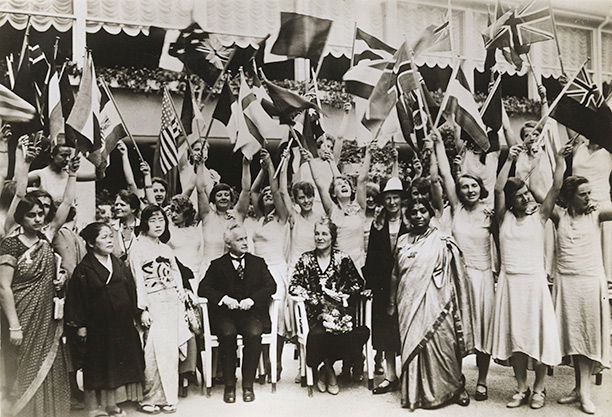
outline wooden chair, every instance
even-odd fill
[[[299,297],[292,297],[294,308],[296,327],[296,334],[299,352],[300,368],[301,374],[302,386],[307,386],[308,390],[308,397],[312,396],[314,381],[312,368],[306,365],[306,344],[309,331],[309,327],[304,300]],[[368,389],[372,391],[374,382],[374,357],[372,345],[371,331],[372,315],[372,298],[361,295],[355,318],[356,326],[365,326],[370,330],[370,334],[364,346],[365,363],[368,380]]]
[[[202,393],[206,387],[206,395],[210,396],[212,388],[213,370],[213,349],[218,348],[219,344],[217,336],[211,333],[209,313],[208,312],[208,300],[205,298],[199,298],[199,304],[202,310],[202,315],[204,347],[201,352],[201,356],[203,367],[203,372]],[[271,369],[271,378],[272,392],[276,392],[277,374],[277,339],[278,319],[281,302],[281,298],[275,295],[271,300],[269,308],[269,313],[271,321],[271,332],[262,334],[262,345],[269,345]],[[263,358],[260,356],[259,369],[259,376],[264,375],[265,373]],[[241,335],[237,335],[237,342],[240,358],[243,345]]]

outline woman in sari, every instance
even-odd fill
[[[10,346],[3,346],[3,355],[8,354],[15,358],[15,371],[7,373],[11,390],[6,414],[13,416],[44,417],[62,417],[70,414],[70,390],[64,345],[61,341],[63,326],[60,313],[56,315],[56,291],[61,284],[56,280],[57,270],[56,260],[51,247],[41,231],[45,221],[44,207],[41,201],[26,194],[16,206],[14,214],[15,221],[21,226],[20,232],[4,239],[0,247],[0,305],[9,322]]]
[[[410,201],[406,211],[411,227],[410,231],[398,238],[395,255],[395,266],[392,274],[389,304],[387,312],[391,317],[397,309],[402,350],[401,401],[403,407],[412,409],[419,408],[435,408],[453,401],[462,406],[469,405],[469,397],[465,389],[465,379],[462,374],[462,358],[473,351],[473,339],[469,295],[466,276],[459,249],[450,236],[444,234],[429,224],[435,212],[427,199],[417,198]]]
[[[144,398],[140,407],[141,411],[152,414],[159,413],[160,409],[166,413],[175,413],[178,400],[178,392],[179,352],[184,359],[187,352],[187,342],[192,336],[185,319],[184,301],[185,297],[180,274],[173,252],[164,242],[168,237],[168,221],[162,208],[158,206],[148,206],[142,212],[139,235],[130,252],[129,261],[136,284],[138,309],[144,310],[141,319],[141,324],[144,329],[145,381]]]
[[[323,218],[315,223],[314,232],[315,250],[303,253],[296,264],[289,288],[289,293],[305,302],[309,325],[306,354],[306,365],[318,370],[317,388],[322,392],[327,392],[336,396],[340,391],[333,368],[334,362],[340,359],[352,361],[359,355],[369,335],[369,331],[365,326],[355,327],[350,308],[349,298],[359,295],[365,284],[349,256],[344,253],[334,249],[338,229],[328,218]]]

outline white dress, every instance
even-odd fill
[[[291,230],[290,239],[289,264],[292,268],[304,252],[310,251],[315,249],[314,238],[314,225],[324,215],[319,211],[313,211],[311,215],[307,218],[303,217],[300,213],[295,213],[290,220]]]
[[[260,219],[253,235],[254,250],[254,254],[264,259],[272,276],[277,284],[277,290],[275,295],[282,297],[281,303],[282,307],[279,315],[278,328],[279,335],[290,337],[292,328],[291,321],[291,312],[287,304],[288,284],[287,253],[289,230],[287,222],[282,222],[275,216],[269,215]]]
[[[349,255],[361,276],[361,270],[365,263],[365,253],[363,243],[363,234],[365,218],[364,211],[356,202],[352,202],[343,210],[334,204],[330,217],[332,222],[336,224],[338,233],[336,245],[338,250]]]
[[[469,280],[470,295],[475,349],[480,352],[490,354],[492,342],[492,322],[495,304],[495,284],[492,271],[491,248],[491,212],[482,206],[478,207],[471,211],[466,210],[463,206],[459,205],[453,216],[452,231],[454,238],[462,252]]]
[[[600,209],[609,208],[612,204],[610,200],[610,185],[609,178],[612,167],[612,155],[606,150],[602,148],[593,152],[589,151],[587,145],[583,143],[576,150],[574,154],[572,167],[573,175],[583,176],[588,179],[591,187],[591,198],[599,205]],[[600,224],[601,232],[601,237],[604,268],[608,282],[612,281],[612,222],[604,222]]]
[[[197,286],[204,276],[200,270],[203,250],[201,229],[199,225],[195,225],[186,227],[179,227],[169,224],[170,235],[170,239],[167,243],[181,263],[193,272],[194,277],[191,283],[193,290],[197,292]]]
[[[539,211],[518,219],[508,210],[500,226],[501,268],[496,294],[496,300],[494,316],[492,354],[494,359],[505,361],[515,353],[521,352],[538,362],[548,365],[556,365],[562,361],[555,313],[550,292],[548,288],[544,263],[544,223]]]
[[[562,208],[558,226],[557,261],[555,279],[555,304],[561,344],[561,349],[564,359],[571,355],[583,355],[595,362],[594,374],[605,367],[609,367],[610,352],[609,309],[607,285],[602,260],[599,236],[599,215],[597,211],[585,215],[571,216]]]
[[[202,243],[203,247],[202,260],[199,268],[202,277],[204,276],[212,260],[219,258],[227,252],[224,237],[224,233],[228,224],[236,220],[232,220],[226,213],[218,213],[213,209],[205,216],[205,217],[201,224],[202,232]]]

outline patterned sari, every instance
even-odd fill
[[[401,382],[402,406],[412,408],[433,408],[443,405],[464,389],[461,367],[462,358],[473,351],[473,339],[469,295],[464,267],[460,252],[452,238],[433,228],[412,242],[409,233],[398,238],[394,273],[398,278],[397,302],[401,343],[402,373]]]
[[[29,249],[16,236],[5,238],[0,247],[0,264],[9,265],[15,269],[11,287],[14,297],[16,310],[23,333],[23,342],[15,352],[16,362],[16,371],[11,382],[11,405],[9,414],[17,416],[58,417],[69,415],[70,405],[70,397],[66,359],[64,355],[64,346],[61,340],[63,325],[62,320],[55,320],[53,314],[54,309],[53,298],[55,294],[53,283],[56,271],[56,261],[50,245],[43,237]]]

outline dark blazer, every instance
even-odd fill
[[[198,296],[208,298],[208,306],[212,321],[220,315],[230,315],[235,312],[228,309],[225,305],[219,306],[220,300],[226,295],[240,301],[246,298],[251,298],[255,303],[253,307],[244,313],[254,314],[258,317],[266,329],[270,328],[269,305],[272,296],[276,291],[277,286],[263,258],[246,253],[244,263],[244,275],[242,283],[234,267],[229,252],[219,258],[212,261],[203,280],[199,283]]]

